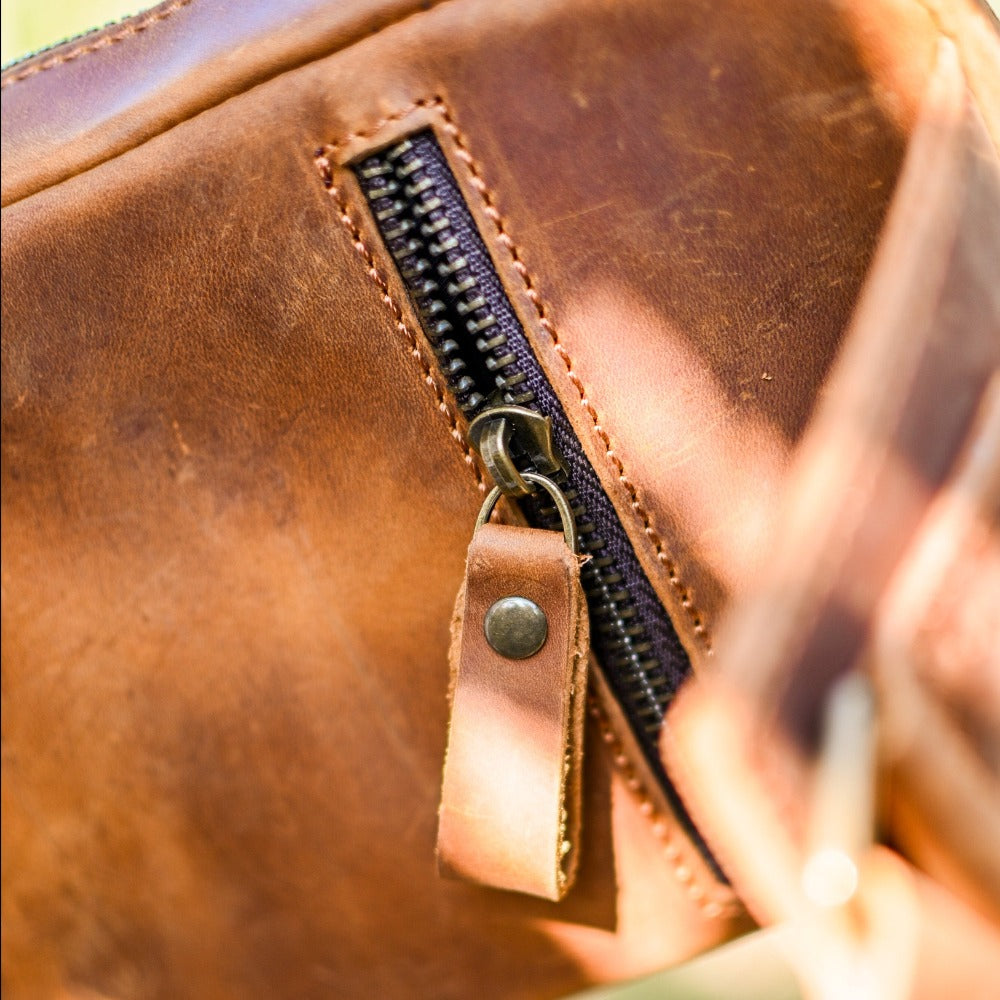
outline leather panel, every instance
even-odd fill
[[[120,996],[422,995],[429,981],[436,996],[554,997],[604,977],[635,974],[692,954],[733,933],[730,913],[705,912],[674,874],[642,805],[595,738],[586,777],[587,829],[576,888],[559,907],[440,879],[434,865],[434,828],[446,723],[448,621],[482,484],[395,286],[379,287],[356,243],[376,247],[370,225],[351,207],[358,229],[346,228],[315,167],[315,151],[325,140],[368,124],[356,106],[361,50],[283,76],[188,121],[118,158],[12,205],[4,214],[4,852],[5,987],[24,996],[88,990]]]
[[[246,3],[239,0],[165,0],[151,10],[58,46],[6,69],[2,81],[4,100],[3,130],[4,159],[2,198],[4,206],[103,162],[261,82],[347,46],[429,5],[405,0],[368,0],[364,3],[330,3],[325,0],[298,0],[290,4]]]

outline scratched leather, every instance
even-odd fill
[[[477,164],[594,413],[588,412],[514,263],[488,238],[515,306],[684,641],[698,659],[716,614],[745,582],[755,543],[726,532],[766,502],[826,371],[870,260],[939,29],[911,3],[880,5],[876,16],[827,7],[631,3],[488,3],[251,5],[194,0],[8,69],[4,99],[3,501],[4,985],[13,995],[230,996],[542,997],[671,963],[729,937],[738,925],[704,912],[591,725],[579,883],[559,907],[438,879],[432,851],[445,735],[448,623],[481,490],[419,336],[400,326],[354,244],[359,236],[399,293],[360,205],[348,203],[356,234],[343,224],[315,166],[317,148],[376,127],[417,100],[442,97]]]
[[[615,790],[592,745],[588,837],[577,888],[561,910],[437,878],[434,839],[446,724],[448,623],[481,493],[420,366],[380,299],[291,125],[265,128],[272,104],[245,104],[187,124],[115,162],[5,212],[4,715],[5,974],[13,995],[49,995],[79,986],[115,996],[433,995],[463,997],[475,982],[500,997],[563,993],[599,974],[672,960],[715,939],[726,925],[701,919],[659,857],[658,843],[621,783]],[[536,929],[539,917],[561,918],[577,951]]]

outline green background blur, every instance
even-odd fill
[[[4,65],[15,59],[99,25],[116,20],[152,5],[155,0],[1,0],[0,5],[0,59]]]

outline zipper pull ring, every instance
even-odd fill
[[[468,554],[465,579],[457,600],[452,626],[450,701],[451,711],[439,817],[437,852],[440,873],[559,901],[571,885],[576,872],[580,823],[583,730],[590,626],[581,584],[576,528],[570,504],[556,483],[538,472],[518,472],[527,487],[548,493],[560,514],[563,532],[491,523],[488,519],[504,490],[499,484],[488,495],[479,514]]]
[[[520,474],[526,482],[542,487],[552,499],[560,516],[565,543],[571,553],[577,553],[577,529],[571,507],[564,494],[552,480],[545,476],[530,472],[525,472]],[[476,521],[475,529],[476,533],[488,522],[498,501],[503,494],[502,488],[498,485],[493,488],[484,502]]]

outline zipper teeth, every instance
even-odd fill
[[[385,242],[405,282],[439,362],[463,414],[470,419],[482,409],[487,400],[468,371],[461,341],[472,341],[507,403],[531,407],[536,395],[522,385],[526,377],[517,368],[506,338],[480,289],[478,281],[461,252],[453,226],[427,172],[427,165],[409,140],[405,140],[383,155],[366,161],[359,169],[359,176]],[[456,330],[454,317],[456,313],[465,328]]]
[[[467,259],[463,255],[455,225],[439,195],[427,162],[410,138],[359,163],[356,172],[386,246],[395,261],[459,409],[469,420],[495,400],[537,409],[535,393],[530,388]],[[604,669],[618,677],[620,693],[630,701],[633,715],[654,747],[672,690],[655,656],[635,604],[580,497],[565,473],[556,477],[577,519],[580,552],[593,557],[582,567],[581,576]],[[535,501],[533,513],[546,528],[558,528],[560,516],[554,505]],[[470,345],[483,363],[479,374],[491,379],[495,389],[486,393],[467,362]]]

